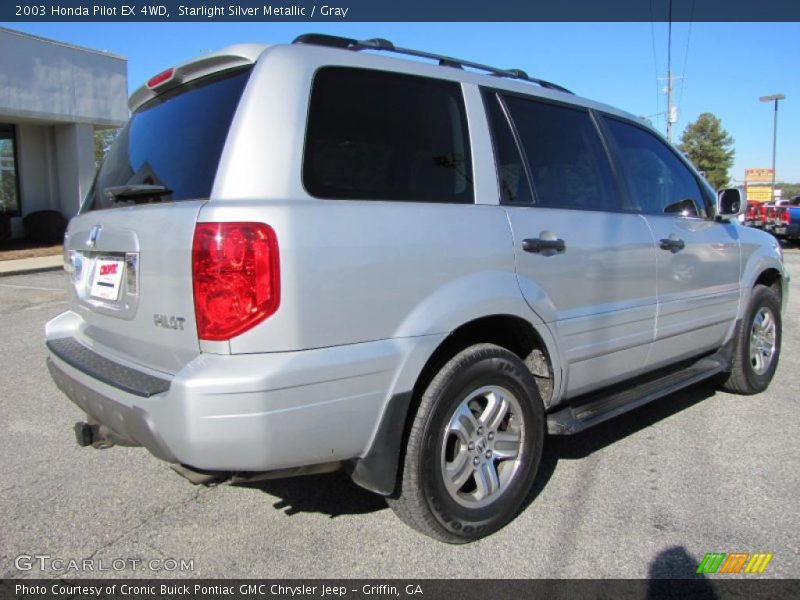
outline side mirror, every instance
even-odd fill
[[[725,218],[730,218],[738,216],[742,212],[744,207],[744,203],[741,190],[737,188],[727,188],[718,191],[717,195],[716,212],[718,217]]]

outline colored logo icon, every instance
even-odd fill
[[[696,573],[701,574],[737,574],[741,572],[748,574],[762,574],[773,557],[773,553],[706,553],[703,559],[697,568]]]

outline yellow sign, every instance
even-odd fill
[[[772,190],[771,186],[748,186],[746,189],[746,197],[747,201],[768,202],[772,201]]]
[[[745,182],[772,182],[773,174],[773,170],[770,168],[754,168],[745,170]]]

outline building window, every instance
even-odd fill
[[[15,132],[14,125],[0,124],[0,212],[5,212],[18,217],[20,213],[19,190],[16,155]]]

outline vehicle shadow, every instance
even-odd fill
[[[714,395],[716,390],[713,384],[706,382],[670,395],[572,436],[550,436],[546,441],[538,474],[533,487],[520,512],[528,507],[545,487],[554,473],[559,460],[575,460],[584,458],[601,449],[625,438],[686,409]],[[354,484],[344,470],[332,473],[237,484],[237,487],[251,488],[279,498],[272,506],[290,516],[300,513],[321,513],[333,518],[343,515],[365,514],[387,509],[385,499]]]
[[[283,511],[288,517],[300,513],[321,513],[333,518],[343,515],[367,514],[388,508],[385,499],[356,485],[343,470],[332,473],[262,481],[258,482],[237,484],[237,487],[244,487],[256,489],[280,499],[272,504],[275,509]]]
[[[559,460],[575,460],[584,458],[602,449],[707,399],[716,394],[715,384],[712,380],[698,384],[657,400],[581,432],[570,436],[549,436],[545,443],[542,459],[536,480],[522,510],[528,507],[545,487],[555,471]]]

